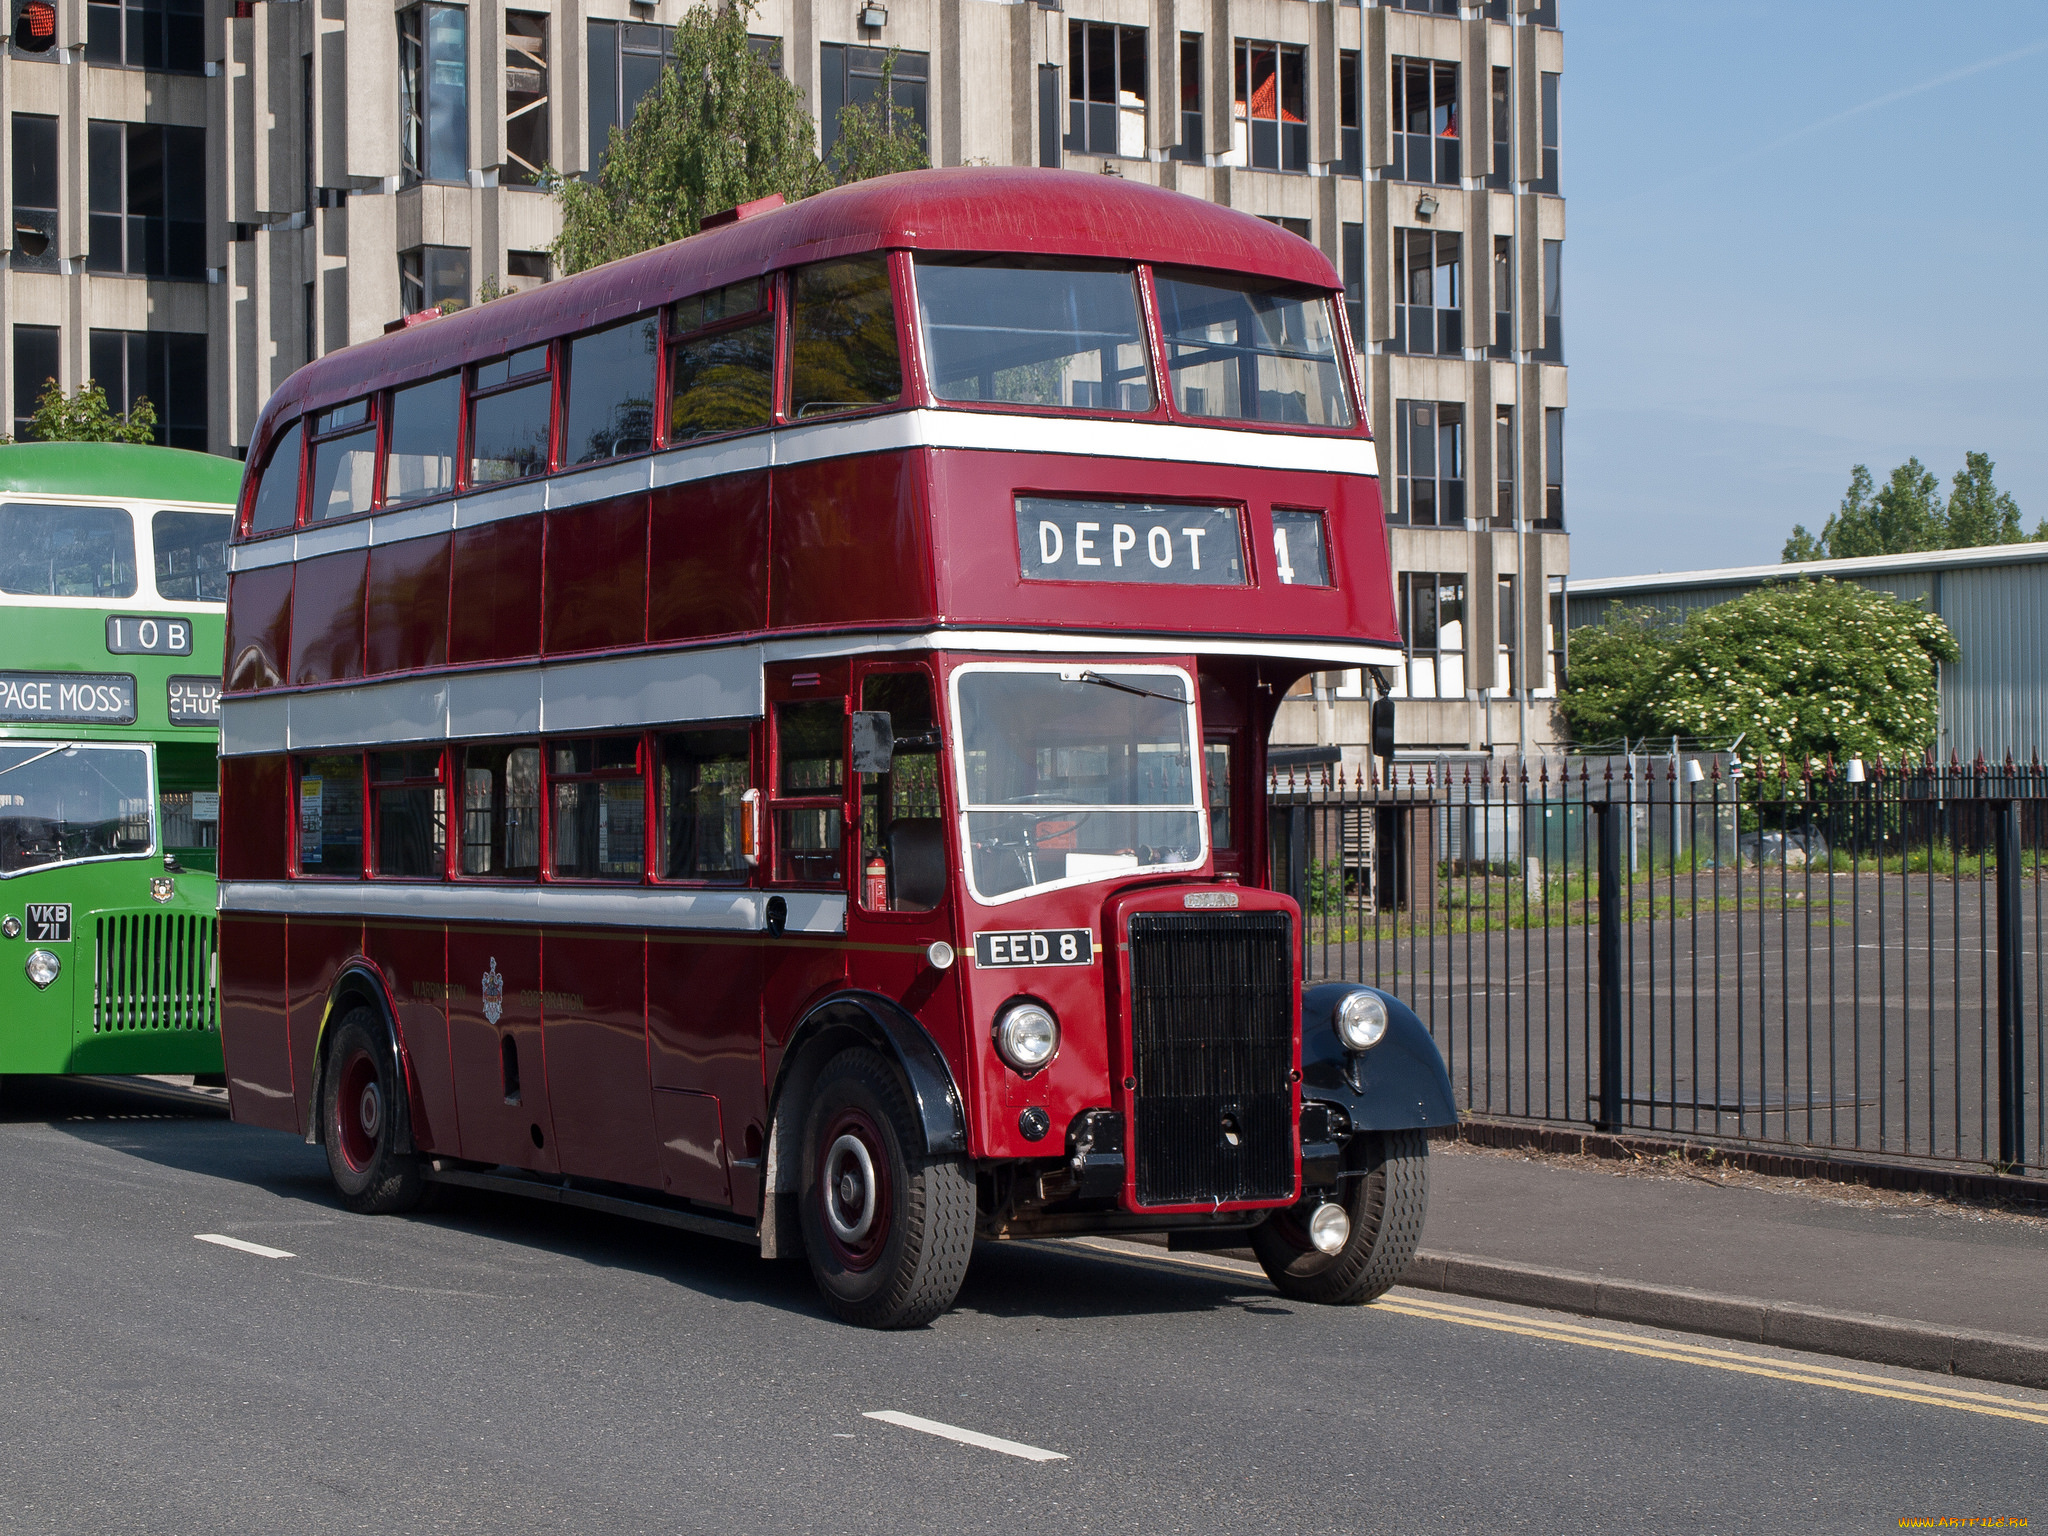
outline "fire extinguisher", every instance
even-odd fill
[[[885,859],[878,853],[868,859],[865,866],[865,905],[872,910],[886,910],[888,905],[888,868]]]

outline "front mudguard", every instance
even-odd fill
[[[1319,1102],[1342,1108],[1352,1131],[1434,1128],[1457,1125],[1459,1116],[1443,1060],[1429,1033],[1412,1010],[1390,993],[1356,983],[1332,982],[1307,989],[1302,1000],[1302,1087],[1304,1103]],[[1334,1030],[1334,1014],[1341,999],[1356,991],[1376,991],[1388,1009],[1388,1028],[1378,1043],[1363,1053],[1348,1052]]]

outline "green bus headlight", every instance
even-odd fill
[[[46,949],[37,948],[29,955],[25,963],[25,973],[38,989],[47,989],[58,977],[61,971],[61,963],[57,955]]]

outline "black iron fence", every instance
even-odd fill
[[[1432,1030],[1464,1107],[1479,1114],[2038,1172],[2048,1159],[2048,1119],[2040,1082],[2044,1047],[2043,888],[2048,836],[2048,768],[1858,765],[1815,771],[1677,754],[1655,758],[1397,766],[1389,784],[1342,766],[1278,772],[1271,784],[1274,883],[1297,897],[1306,915],[1306,979],[1362,979],[1404,998]]]

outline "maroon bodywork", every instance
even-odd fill
[[[1127,977],[1116,957],[1131,911],[1176,908],[1189,890],[1238,890],[1245,910],[1283,910],[1300,922],[1289,899],[1265,892],[1264,743],[1280,698],[1333,645],[1400,645],[1368,430],[1181,421],[1165,388],[1152,412],[1095,421],[1243,443],[1237,463],[1064,451],[1045,415],[977,407],[976,420],[1018,423],[1026,448],[905,442],[895,424],[953,415],[921,379],[915,316],[905,297],[910,251],[1026,251],[1258,275],[1341,295],[1339,277],[1316,248],[1272,225],[1195,199],[1095,176],[1031,170],[917,172],[851,186],[322,358],[294,373],[266,406],[252,440],[245,517],[272,443],[301,416],[604,324],[730,282],[852,253],[893,252],[905,390],[898,403],[833,418],[853,450],[755,464],[589,503],[437,530],[256,565],[246,555],[295,534],[239,535],[227,626],[230,708],[290,708],[294,735],[365,680],[489,675],[546,659],[664,655],[678,674],[734,643],[776,642],[761,685],[767,710],[798,686],[858,708],[863,679],[878,666],[922,668],[941,700],[959,663],[1073,656],[1107,667],[1099,641],[1153,638],[1111,659],[1178,666],[1196,683],[1204,737],[1232,745],[1232,845],[1173,877],[1064,886],[987,907],[969,895],[950,831],[946,899],[932,912],[868,911],[857,898],[860,858],[845,858],[843,931],[805,933],[597,921],[435,919],[408,912],[422,881],[301,879],[290,750],[239,750],[231,728],[223,772],[222,1030],[236,1118],[301,1131],[311,1127],[318,1047],[338,976],[352,966],[382,990],[407,1073],[413,1138],[422,1152],[641,1186],[752,1218],[762,1210],[761,1162],[786,1046],[818,1004],[853,990],[890,999],[929,1033],[959,1088],[968,1154],[979,1161],[1056,1157],[1075,1115],[1125,1105]],[[1013,511],[1018,495],[1229,503],[1241,509],[1246,583],[1196,588],[1025,580]],[[994,927],[1092,930],[1099,962],[1020,975],[973,965],[973,934]],[[990,1021],[1004,1000],[1027,992],[1055,1008],[1065,1028],[1058,1056],[1027,1080],[990,1047]],[[1329,585],[1283,585],[1274,570],[1273,507],[1322,510],[1329,533]],[[1356,442],[1363,471],[1267,467],[1264,444]],[[832,895],[818,886],[774,885],[767,853],[740,892]],[[726,442],[780,442],[823,427],[780,421]],[[236,891],[283,890],[284,911],[237,907]],[[1035,1106],[1050,1116],[1051,1136],[1027,1141],[1018,1115]],[[755,784],[766,786],[767,723],[753,718]],[[452,835],[438,889],[467,888]],[[462,823],[461,781],[448,766],[449,826]],[[925,958],[935,939],[962,953],[949,970]],[[648,774],[648,868],[654,863],[654,775]],[[941,789],[948,826],[958,819],[950,768]],[[942,709],[946,761],[956,725]],[[948,633],[984,634],[962,651]],[[572,889],[548,876],[526,890]]]

